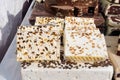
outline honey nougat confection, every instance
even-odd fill
[[[98,30],[95,30],[88,32],[90,30],[84,31],[82,33],[82,29],[80,32],[75,31],[71,32],[73,31],[65,31],[64,36],[65,38],[64,43],[65,47],[64,45],[65,49],[64,48],[65,52],[65,59],[67,60],[79,62],[79,61],[88,62],[97,62],[95,61],[106,60],[104,59],[108,58],[106,45],[105,42],[104,35],[100,34]]]
[[[61,31],[59,32],[63,32],[64,24],[64,19],[56,17],[36,17],[36,20],[35,25],[44,25],[48,24],[57,25],[52,28],[56,27],[59,29],[56,29]]]
[[[56,17],[36,17],[36,20],[35,25],[39,25],[43,24],[41,25],[50,24],[59,25],[63,25],[64,23],[64,19]]]
[[[76,17],[65,17],[65,29],[72,30],[78,30],[82,28],[83,27],[87,28],[92,29],[96,28],[94,21],[94,18],[90,18]]]
[[[48,78],[53,79],[51,80],[56,80],[56,78],[58,78],[57,80],[88,80],[89,77],[89,80],[112,80],[114,70],[112,65],[111,64],[110,60],[109,59],[104,61],[92,63],[80,63],[72,62],[68,61],[63,64],[58,62],[52,61],[48,62],[50,61],[40,61],[32,62],[34,61],[30,62],[22,62],[21,65],[22,80],[48,80]],[[97,76],[96,74],[97,72]]]
[[[94,18],[90,18],[78,17],[65,17],[65,23],[67,24],[74,25],[79,24],[77,25],[81,24],[86,25],[94,24]]]
[[[20,61],[25,61],[40,60],[58,60],[59,62],[60,58],[60,32],[57,31],[52,28],[53,29],[49,30],[49,27],[55,27],[52,25],[46,25],[42,26],[20,26],[17,32],[17,60]]]
[[[106,60],[104,59],[108,58],[107,50],[105,42],[104,35],[100,33],[99,29],[97,28],[96,27],[94,23],[94,19],[92,18],[84,18],[70,17],[66,17],[65,21],[66,23],[64,33],[64,46],[65,44],[64,48],[65,56],[66,60],[78,61],[79,63],[79,61],[88,62],[94,62],[102,60]]]

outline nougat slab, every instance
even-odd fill
[[[57,27],[60,32],[63,32],[64,24],[64,19],[56,17],[36,17],[35,25],[44,25],[49,24],[56,25],[52,28]]]
[[[68,30],[73,30],[71,31],[75,30],[75,31],[79,30],[84,27],[87,28],[91,29],[95,29],[96,27],[94,22],[94,18],[90,18],[76,17],[65,17],[65,29]]]
[[[18,28],[17,35],[17,60],[20,61],[24,61],[39,60],[59,60],[60,58],[60,33],[54,29],[52,28],[55,26],[51,25],[45,25],[43,26],[21,26]],[[51,29],[51,30],[49,29],[50,27]],[[58,29],[57,27],[56,29]]]
[[[70,17],[66,17],[65,21],[66,23],[64,33],[64,42],[65,46],[64,47],[65,53],[65,57],[67,60],[78,61],[82,61],[86,62],[95,61],[106,60],[104,59],[108,58],[107,50],[105,42],[104,35],[100,33],[99,29],[97,28],[96,27],[94,23],[94,19],[92,18],[86,18]]]
[[[96,29],[92,31],[88,30],[84,31],[86,30],[81,31],[83,30],[79,31],[81,32],[73,31],[65,31],[64,35],[65,39],[64,41],[65,59],[67,60],[79,62],[79,61],[88,62],[92,62],[104,60],[107,58],[108,58],[107,50],[105,42],[104,35],[103,35],[98,32],[100,31]]]

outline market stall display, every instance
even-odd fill
[[[21,71],[23,80],[27,80],[25,79],[32,80],[37,80],[41,79],[46,80],[49,78],[47,76],[45,79],[44,75],[50,76],[55,75],[49,79],[56,80],[57,77],[63,77],[58,79],[71,79],[69,80],[76,79],[80,79],[87,80],[89,76],[89,79],[91,80],[96,79],[101,80],[102,79],[107,80],[105,79],[111,80],[112,78],[113,72],[113,68],[109,59],[105,43],[104,36],[100,33],[99,29],[97,29],[95,24],[94,23],[94,18],[87,18],[71,17],[67,17],[64,19],[62,19],[65,25],[65,26],[61,28],[64,28],[63,34],[60,33],[61,31],[60,28],[60,20],[55,18],[49,17],[36,17],[36,22],[34,23],[38,26],[27,27],[29,26],[20,27],[18,30],[17,37],[18,35],[17,42],[20,42],[19,39],[22,36],[19,31],[22,31],[21,34],[27,33],[33,31],[32,38],[26,36],[26,38],[24,38],[18,46],[17,52],[18,57],[17,57],[21,64]],[[59,49],[57,47],[53,47],[56,48],[53,50],[49,47],[45,47],[43,52],[44,56],[37,50],[36,49],[44,49],[42,48],[43,46],[42,45],[37,48],[36,47],[38,46],[36,45],[37,41],[42,41],[38,39],[41,35],[42,34],[38,34],[40,30],[41,31],[40,33],[46,34],[46,32],[43,31],[45,30],[49,31],[47,33],[50,34],[50,33],[53,29],[59,32],[61,36],[64,34],[63,41],[64,42],[63,46],[59,47]],[[25,52],[20,53],[19,50],[20,50],[19,47],[21,47],[27,39],[31,40],[33,48],[30,49],[28,48],[23,51],[30,51],[26,54],[24,54]],[[77,44],[77,42],[82,44],[81,45],[81,54],[85,55],[82,57],[77,57],[77,51],[79,51],[78,47],[80,47],[80,44]],[[46,43],[49,45],[49,40],[50,41],[51,41],[49,35],[45,35],[48,36],[47,39],[48,42],[43,43],[42,44],[47,46]],[[60,53],[59,52],[58,56],[55,56],[57,54],[53,54],[50,52],[56,50],[55,51],[59,50]],[[45,26],[46,22],[48,26],[47,26],[42,30],[38,29],[41,28],[43,27],[39,25],[43,25]],[[21,55],[26,58],[21,61],[19,58],[20,54]],[[72,37],[76,38],[79,37],[79,38],[75,40],[78,40],[74,42],[74,39],[72,42]],[[52,45],[56,44],[54,40],[50,43]],[[75,53],[70,47],[76,48],[76,49]],[[55,55],[54,56],[54,58],[50,57],[47,55]],[[82,75],[80,74],[82,73],[83,73],[87,75],[87,77]],[[25,42],[25,46],[29,45],[28,41],[26,44]],[[33,54],[31,51],[33,51],[33,50],[37,51]],[[98,75],[93,76],[97,71]],[[42,38],[43,42],[47,40]],[[105,76],[104,77],[99,77],[102,76],[103,74],[103,72]],[[58,38],[56,33],[56,38],[60,39],[60,37],[59,37]],[[86,40],[87,43],[83,42],[83,40]],[[92,51],[90,54],[89,50],[90,50],[92,49]],[[35,59],[31,59],[31,57],[35,57]],[[34,31],[36,31],[38,30],[38,32],[35,33]],[[77,45],[77,47],[73,47],[75,46],[76,43]],[[51,27],[49,25],[55,25]],[[35,43],[34,40],[37,39],[37,40]],[[60,46],[60,44],[57,44],[57,46]],[[47,57],[52,59],[46,59]],[[94,37],[90,38],[88,38],[92,36]],[[73,53],[70,53],[70,51],[72,51]],[[75,56],[72,54],[76,54],[76,56]],[[31,75],[35,75],[33,76],[31,78]],[[38,75],[42,75],[38,77],[37,78]],[[78,33],[78,35],[76,34],[73,33]],[[101,42],[102,43],[97,43],[97,42]],[[69,57],[69,54],[72,55]],[[22,28],[26,28],[26,30],[24,29]],[[43,36],[46,38],[44,34]],[[93,42],[92,44],[91,42],[92,40]],[[36,57],[36,53],[38,54]],[[75,73],[79,73],[79,74],[75,74]],[[76,37],[74,36],[75,34],[76,36]],[[88,50],[86,49],[87,47],[88,49]],[[93,72],[92,73],[92,74],[89,73]],[[55,27],[58,26],[57,28]],[[57,41],[58,42],[61,40]],[[92,48],[93,47],[94,47],[96,48]],[[80,34],[81,32],[81,36]],[[71,39],[70,37],[71,35]],[[97,50],[97,54],[96,52]]]
[[[90,59],[88,62],[83,62],[87,59],[81,59],[80,62],[72,62],[73,58],[70,60],[66,60],[64,53],[65,49],[64,50],[63,46],[64,45],[60,46],[60,56],[61,62],[54,60],[38,60],[32,61],[34,60],[28,61],[26,60],[28,59],[18,62],[16,62],[16,58],[15,54],[17,49],[16,44],[16,39],[18,38],[16,35],[11,45],[6,54],[7,54],[4,59],[2,63],[3,66],[0,66],[0,73],[4,71],[1,70],[1,68],[4,69],[4,67],[6,68],[5,64],[8,66],[6,67],[10,69],[12,65],[17,65],[18,65],[16,68],[12,69],[9,71],[16,73],[16,70],[17,70],[17,73],[21,73],[22,77],[22,80],[50,80],[48,79],[57,80],[55,79],[62,80],[60,79],[64,80],[68,79],[71,80],[75,79],[76,80],[82,79],[83,80],[104,80],[112,80],[112,76],[115,75],[115,80],[119,79],[119,69],[118,71],[119,66],[117,67],[115,67],[115,63],[116,64],[120,63],[115,60],[118,59],[119,61],[119,58],[116,58],[112,59],[113,55],[110,55],[114,53],[115,53],[116,45],[110,44],[116,42],[116,38],[112,37],[110,37],[110,39],[106,39],[107,43],[108,53],[104,59],[97,59],[97,63],[95,58],[95,60]],[[25,30],[26,33],[25,34],[30,31],[35,29],[37,31],[36,27],[45,26],[47,26],[43,24],[46,23],[47,21],[47,25],[58,26],[53,24],[56,24],[56,20],[50,21],[47,19],[51,18],[49,17],[48,16],[46,21],[46,16],[38,16],[35,15],[34,18],[38,22],[35,22],[35,25],[31,26],[22,26],[25,25],[30,25],[28,21],[30,19],[32,12],[33,9],[32,8],[33,4],[32,4],[23,22],[21,27],[24,27],[28,30]],[[102,39],[100,45],[103,44],[106,46],[106,44],[104,44],[104,36],[100,33],[99,29],[97,29],[95,24],[91,24],[92,23],[94,23],[94,19],[92,18],[91,22],[90,20],[90,27],[86,25],[88,24],[84,25],[88,28],[86,29],[85,27],[84,29],[83,24],[81,29],[84,30],[86,30],[85,29],[89,32],[85,32],[85,36],[89,36],[87,33],[93,34],[99,34],[101,35],[100,39]],[[2,78],[13,80],[17,80],[21,79],[21,76],[18,74],[15,75],[17,76],[16,78],[10,74],[11,77],[6,76]],[[71,35],[73,34],[71,30],[75,30],[79,31],[79,28],[75,29],[74,27],[72,28],[68,28],[68,30],[67,31],[71,33]],[[11,64],[11,65],[7,65],[8,59]],[[63,32],[61,33],[62,30],[60,30],[60,35],[64,35],[63,34]],[[34,33],[34,30],[32,35],[33,35],[37,37]],[[29,38],[33,41],[35,40],[31,38]],[[10,55],[12,58],[11,60],[9,57]],[[66,29],[64,25],[63,29]],[[21,40],[21,44],[23,42],[25,42]],[[108,43],[112,40],[113,41],[113,42]],[[20,62],[21,63],[21,67],[19,65]],[[21,34],[18,33],[19,37]],[[94,39],[97,40],[98,38],[98,37]],[[74,35],[72,36],[76,38],[76,37]],[[66,36],[66,40],[67,38],[69,36]],[[10,54],[12,54],[13,52],[14,56]],[[113,74],[114,72],[115,70],[115,74]],[[70,21],[73,22],[74,24],[74,21]],[[76,61],[77,59],[73,60]],[[7,73],[7,70],[6,72],[3,73]],[[98,21],[100,20],[98,19],[97,19]],[[97,21],[96,25],[98,23]],[[91,29],[89,30],[87,30],[87,29]],[[94,37],[96,36],[94,35],[93,35]],[[69,39],[68,39],[68,40],[72,41]],[[97,44],[97,43],[98,42],[94,43]],[[109,54],[110,58],[108,56]],[[29,27],[30,29],[27,28]],[[58,31],[59,33],[59,28]],[[44,34],[44,29],[43,32]],[[28,38],[23,38],[26,39]],[[33,45],[36,46],[38,45]],[[88,46],[91,47],[93,46]],[[113,48],[114,45],[114,50]],[[29,50],[31,51],[30,48]],[[111,63],[112,60],[112,65]],[[0,78],[1,80],[1,75]],[[86,17],[84,18],[86,19]],[[88,20],[84,20],[86,21]],[[79,25],[78,23],[77,25]],[[83,31],[82,33],[84,33]],[[23,32],[22,34],[24,34]],[[78,34],[77,36],[79,36]],[[76,40],[78,39],[74,39]],[[71,42],[70,44],[72,44]],[[91,44],[90,42],[89,44]],[[21,68],[21,70],[19,69]],[[96,74],[97,72],[97,76]],[[45,19],[45,22],[44,21]],[[18,30],[19,32],[19,29]],[[75,34],[76,36],[76,33]],[[113,47],[110,47],[111,46]],[[113,67],[114,66],[114,69]]]

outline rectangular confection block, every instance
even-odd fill
[[[65,58],[66,60],[75,61],[81,62],[79,61],[86,62],[94,62],[104,60],[108,58],[107,50],[104,38],[104,35],[100,34],[99,31],[100,30],[91,30],[93,31],[81,29],[79,32],[65,31],[64,36],[65,37],[64,44],[65,45],[64,48],[65,52],[64,50]]]
[[[66,17],[65,20],[66,25],[65,23],[64,38],[64,50],[65,50],[64,52],[66,60],[79,61],[84,61],[86,62],[95,61],[106,60],[104,59],[108,58],[107,50],[105,42],[104,35],[100,33],[99,29],[97,28],[96,27],[94,23],[94,19],[92,18],[86,18],[70,17]]]
[[[97,27],[95,26],[94,22],[94,18],[90,18],[76,17],[65,17],[65,29],[70,30],[76,30],[76,31],[83,27],[89,28],[93,29]]]
[[[105,33],[105,30],[106,28],[105,28],[105,21],[102,15],[100,14],[98,16],[95,16],[91,18],[91,17],[65,17],[65,25],[68,25],[69,24],[69,25],[72,25],[75,24],[75,23],[72,23],[76,21],[76,25],[80,26],[80,25],[83,25],[83,24],[85,25],[84,23],[81,22],[84,21],[86,23],[86,25],[88,25],[88,24],[94,27],[93,28],[96,26],[98,28],[100,29],[101,33]],[[72,22],[72,21],[74,21]],[[86,19],[86,20],[85,19]],[[69,27],[69,26],[68,27]],[[87,26],[86,26],[87,27]],[[70,27],[71,28],[71,27]],[[92,27],[91,27],[92,28]]]
[[[40,60],[59,60],[60,58],[60,34],[61,36],[60,32],[56,31],[58,30],[58,28],[54,28],[54,26],[52,25],[46,25],[42,26],[21,26],[18,28],[17,35],[17,61],[25,61]]]
[[[54,27],[58,27],[58,30],[61,32],[63,32],[64,24],[64,19],[56,17],[36,17],[35,25],[44,25],[48,24],[57,25]]]
[[[61,64],[63,63],[58,64],[54,62],[47,63],[47,62],[44,64],[39,63],[35,62],[29,63],[23,63],[21,70],[22,76],[22,80],[52,80],[50,79],[54,80],[58,79],[56,80],[112,80],[113,72],[113,68],[110,64],[109,65],[107,61],[104,62],[101,62],[101,64],[98,63],[94,64],[90,65],[92,64],[79,63],[81,64],[71,63]],[[29,64],[28,66],[26,65]],[[97,72],[97,76],[96,74]]]

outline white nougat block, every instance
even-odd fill
[[[65,47],[64,45],[65,49],[65,58],[69,60],[76,61],[84,61],[86,62],[93,61],[106,60],[104,59],[108,58],[106,45],[105,42],[104,35],[96,33],[80,32],[75,32],[67,31],[63,34],[65,34],[65,41],[64,39],[65,43],[64,41]],[[99,30],[93,30],[93,32],[97,32]]]
[[[65,30],[64,31],[64,51],[65,59],[67,60],[79,62],[80,61],[85,62],[89,62],[94,61],[92,62],[104,60],[108,58],[107,50],[105,42],[104,35],[100,33],[99,29],[95,27],[94,20],[93,18],[80,18],[68,17],[64,20],[66,20]],[[82,24],[79,24],[80,23]]]
[[[76,17],[65,17],[65,29],[72,30],[78,30],[82,27],[91,28],[92,29],[96,28],[96,27],[94,23],[94,18],[90,18]]]
[[[22,80],[112,80],[113,72],[113,68],[112,66],[100,67],[93,67],[89,68],[84,66],[78,66],[78,69],[74,68],[70,69],[59,69],[59,67],[55,68],[46,68],[38,67],[36,62],[36,64],[32,63],[32,65],[31,65],[25,69],[22,68],[21,70],[22,76]],[[83,65],[85,64],[81,64],[79,65]]]
[[[17,59],[18,61],[22,61],[26,60],[24,61],[39,60],[59,60],[60,58],[60,33],[56,30],[59,28],[54,28],[54,26],[52,25],[45,25],[43,26],[20,26],[17,32]],[[52,29],[49,29],[50,28]]]
[[[57,25],[54,27],[58,27],[60,29],[57,29],[61,32],[63,32],[64,24],[64,19],[56,17],[36,17],[35,25],[44,25],[48,24]]]

